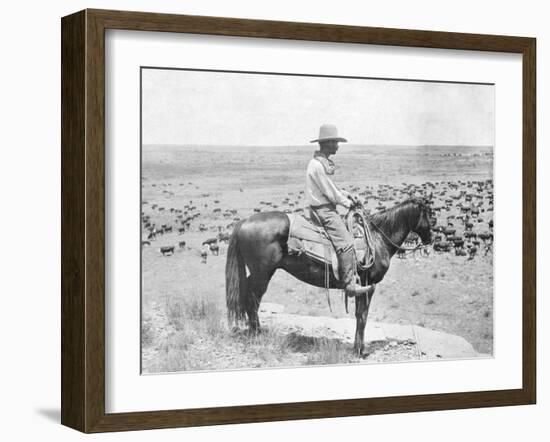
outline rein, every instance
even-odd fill
[[[378,225],[371,221],[372,225],[380,232],[384,239],[385,239],[399,251],[412,252],[425,246],[421,243],[411,248],[403,247],[396,244],[392,241]],[[366,224],[366,219],[364,215],[364,207],[358,202],[358,206],[362,209],[360,214],[364,227]],[[374,247],[372,243],[372,238],[370,238],[370,230],[369,232],[369,236],[371,243],[367,243],[369,247],[373,246],[372,248],[374,251]],[[374,252],[373,254],[373,263],[374,261]],[[356,211],[355,213],[360,213]]]
[[[394,243],[384,232],[381,228],[374,223],[372,223],[375,228],[379,231],[386,240],[398,250],[407,252],[414,251],[418,250],[418,249],[423,247],[423,244],[417,244],[416,246],[409,248],[400,246]]]
[[[366,248],[364,262],[358,261],[355,255],[356,266],[363,271],[367,270],[374,265],[376,256],[376,250],[370,227],[369,226],[363,205],[357,200],[354,207],[352,207],[346,216],[346,226],[351,235],[353,236],[355,216],[359,218],[366,243]],[[330,272],[328,260],[328,252],[325,250],[324,282],[327,302],[330,311],[332,312],[329,287],[330,288],[329,278]],[[422,243],[418,244],[414,247],[410,248],[402,247],[394,243],[380,227],[371,221],[372,225],[377,229],[385,240],[386,240],[399,251],[412,252],[424,247]],[[348,297],[344,294],[346,313],[348,312]],[[321,233],[321,229],[317,228],[318,232]]]
[[[353,237],[353,230],[354,218],[356,214],[360,219],[366,244],[366,249],[365,254],[364,263],[357,260],[357,265],[361,270],[365,270],[369,268],[374,264],[375,260],[375,248],[373,238],[370,230],[363,210],[358,211],[352,209],[349,216],[347,218],[346,222],[348,230]],[[360,205],[359,207],[363,209]]]

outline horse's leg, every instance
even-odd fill
[[[355,313],[356,319],[356,328],[354,346],[354,352],[356,356],[361,356],[363,349],[364,337],[364,333],[366,322],[363,318],[365,309],[366,311],[367,297],[366,293],[355,297],[355,301],[356,309]]]
[[[356,331],[354,345],[354,353],[358,356],[363,355],[364,347],[364,334],[369,310],[371,302],[377,284],[372,284],[366,294],[355,297],[356,307]]]
[[[260,330],[260,326],[258,314],[259,307],[262,297],[265,293],[269,282],[274,271],[270,272],[252,273],[248,278],[248,282],[247,286],[248,290],[246,308],[249,330],[252,333],[258,333]]]

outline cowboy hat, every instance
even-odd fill
[[[319,137],[316,139],[309,142],[313,143],[316,142],[320,142],[330,140],[335,140],[341,142],[347,142],[347,139],[338,136],[338,132],[336,126],[331,124],[322,124],[319,131]]]

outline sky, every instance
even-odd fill
[[[316,138],[321,124],[326,123],[335,124],[340,134],[354,144],[411,145],[494,145],[494,85],[482,85],[412,81],[301,76],[152,69],[142,69],[142,135],[144,144],[284,146],[303,145]]]

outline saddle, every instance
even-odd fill
[[[314,212],[310,210],[309,218],[299,214],[293,213],[287,213],[290,223],[288,243],[288,254],[300,255],[304,254],[309,258],[319,263],[327,265],[332,268],[333,275],[338,280],[340,279],[338,261],[336,252],[328,235]],[[367,242],[361,226],[353,223],[352,234],[354,241],[354,248],[358,262],[363,262],[365,258],[367,247]]]

